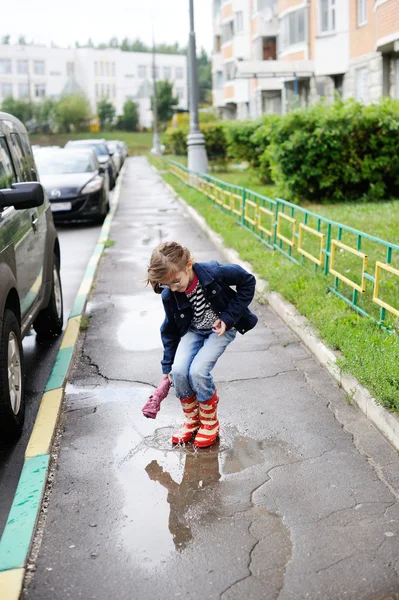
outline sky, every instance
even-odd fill
[[[29,42],[33,39],[36,43],[49,45],[51,41],[60,46],[73,46],[76,40],[84,44],[90,36],[95,43],[108,41],[111,37],[136,39],[138,37],[150,45],[152,38],[152,26],[154,29],[156,42],[179,43],[187,46],[189,27],[189,0],[107,0],[53,0],[14,0],[5,2],[2,8],[2,17],[0,25],[0,36],[11,34],[11,43],[16,43],[19,35],[24,35]],[[212,46],[212,0],[194,0],[195,12],[195,23],[197,48],[203,47],[210,53]]]

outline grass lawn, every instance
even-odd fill
[[[266,246],[248,230],[244,228],[229,214],[224,213],[199,191],[190,188],[171,174],[163,172],[164,179],[173,186],[176,191],[205,218],[212,229],[221,235],[226,245],[235,248],[243,259],[251,263],[256,272],[269,283],[270,289],[280,292],[286,299],[294,304],[301,314],[305,315],[318,331],[320,335],[332,349],[341,351],[344,358],[338,362],[344,371],[352,374],[387,408],[399,412],[399,336],[395,333],[389,335],[372,321],[357,314],[342,300],[329,291],[327,278],[319,272],[296,265],[277,252],[268,250]],[[156,166],[162,168],[162,162],[152,156],[148,159]],[[363,210],[366,205],[359,205]],[[371,216],[369,222],[372,225]]]
[[[147,132],[143,133],[139,132],[128,132],[116,130],[117,131],[104,131],[97,133],[84,132],[80,133],[58,134],[34,134],[30,136],[31,143],[45,146],[54,145],[64,146],[68,140],[93,139],[104,139],[109,140],[118,139],[125,142],[128,147],[130,155],[144,154],[150,150],[152,146],[152,132]]]

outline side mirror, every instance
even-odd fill
[[[98,168],[99,173],[105,173],[108,169],[107,165],[101,164],[100,164]]]
[[[114,153],[113,151],[108,149],[108,152],[111,157],[115,154]]]
[[[0,190],[0,207],[6,207],[13,206],[17,210],[32,208],[40,206],[44,203],[44,193],[42,185],[37,182],[27,182],[25,183],[18,183],[12,184],[11,188]]]

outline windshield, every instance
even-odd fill
[[[96,165],[91,155],[83,153],[83,154],[62,152],[49,153],[40,151],[35,153],[35,159],[38,169],[40,175],[49,175],[83,173],[92,172],[96,170]]]
[[[110,154],[109,153],[105,145],[106,144],[81,144],[80,147],[86,147],[90,148],[94,150],[97,156],[107,156]]]

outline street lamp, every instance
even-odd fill
[[[160,140],[158,130],[158,113],[157,90],[156,65],[156,63],[154,33],[153,34],[153,49],[152,64],[153,86],[154,87],[153,94],[153,146],[150,153],[161,155],[162,154],[160,144]]]
[[[208,173],[208,160],[206,152],[204,135],[199,131],[198,100],[198,89],[195,34],[194,27],[194,13],[193,0],[189,0],[190,23],[189,46],[188,50],[189,66],[189,77],[190,81],[189,90],[190,129],[187,140],[188,152],[188,168],[193,171],[203,173]]]

